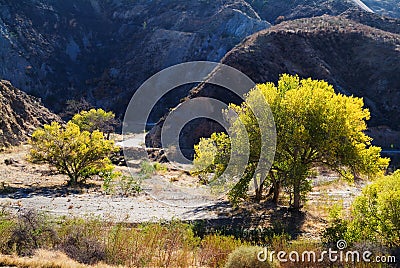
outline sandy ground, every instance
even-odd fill
[[[198,210],[194,208],[173,207],[157,201],[147,196],[142,195],[138,197],[113,197],[96,194],[66,194],[58,197],[33,195],[19,198],[10,198],[6,197],[1,198],[2,203],[8,207],[16,210],[23,209],[38,209],[54,215],[85,216],[98,216],[106,220],[121,222],[140,222],[179,219],[184,220],[207,219],[217,218],[218,216],[216,212],[204,210]]]
[[[81,189],[66,188],[67,177],[51,171],[49,166],[32,164],[26,161],[26,154],[30,147],[26,145],[0,153],[0,204],[13,210],[28,209],[37,209],[57,215],[84,216],[97,216],[109,220],[132,222],[138,222],[176,219],[187,220],[217,218],[220,213],[227,209],[227,204],[223,203],[218,207],[213,206],[213,209],[207,209],[207,206],[196,207],[190,206],[172,206],[159,201],[145,193],[130,197],[111,196],[103,193],[100,181],[88,181],[92,186]],[[4,161],[12,159],[14,163],[7,166]],[[127,172],[125,168],[119,168],[122,172]],[[160,180],[157,174],[154,179]],[[168,178],[174,174],[168,174]]]
[[[109,221],[139,222],[177,219],[186,220],[227,218],[235,213],[229,204],[223,200],[217,200],[206,205],[197,206],[190,206],[190,198],[181,193],[180,206],[171,206],[152,198],[149,194],[143,193],[138,196],[126,197],[106,195],[102,190],[100,180],[89,181],[90,186],[79,189],[73,189],[66,187],[67,177],[51,171],[50,167],[46,165],[37,165],[27,162],[25,158],[29,148],[27,144],[0,153],[0,205],[14,211],[25,209],[35,209],[59,216],[97,216]],[[342,202],[345,207],[349,207],[353,198],[360,193],[362,185],[350,185],[337,181],[336,177],[329,174],[324,174],[314,180],[314,188],[310,195],[305,209],[313,215],[309,222],[304,225],[305,231],[309,233],[313,232],[315,221],[322,222],[320,219],[325,217],[329,208],[334,204]],[[154,175],[152,183],[158,183],[162,186],[162,182],[168,182],[171,177],[180,176],[178,172],[167,172],[165,175]],[[13,164],[8,165],[4,162],[13,158]],[[270,217],[264,210],[263,217]],[[194,179],[187,175],[185,180]],[[123,166],[122,171],[127,172],[127,168]],[[199,190],[194,188],[194,192]],[[171,195],[176,197],[180,195]]]

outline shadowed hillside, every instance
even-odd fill
[[[400,123],[397,113],[399,104],[400,80],[396,74],[400,71],[400,38],[398,34],[386,32],[341,17],[323,16],[321,17],[297,20],[282,23],[269,29],[257,33],[247,38],[239,45],[232,50],[222,59],[223,63],[238,69],[247,75],[256,83],[262,83],[266,81],[272,81],[276,82],[282,73],[297,74],[302,77],[309,77],[326,80],[343,94],[363,97],[367,107],[370,108],[372,118],[369,125],[373,126],[385,124],[394,129],[399,129]],[[181,136],[192,136],[193,138],[184,144],[184,148],[193,148],[192,141],[197,141],[199,137],[194,137],[194,133],[210,133],[222,129],[211,122],[203,121],[193,122],[191,127],[185,127],[186,132]],[[191,97],[207,96],[217,98],[229,103],[239,101],[230,94],[221,94],[222,90],[210,85],[203,85],[192,90]],[[157,133],[162,122],[150,132],[147,141],[149,145],[157,145],[159,141]]]

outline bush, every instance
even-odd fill
[[[199,254],[200,265],[205,265],[213,267],[220,267],[224,266],[229,254],[236,248],[242,245],[246,245],[240,240],[236,239],[232,236],[222,236],[218,234],[206,235],[201,242],[201,248]]]
[[[30,143],[32,146],[28,158],[31,162],[40,163],[47,163],[56,168],[62,174],[69,176],[69,184],[73,185],[84,181],[92,176],[97,175],[103,176],[112,174],[114,167],[108,157],[110,154],[118,150],[113,141],[105,140],[103,133],[96,130],[92,133],[85,131],[81,131],[78,125],[69,122],[64,129],[58,122],[54,122],[50,125],[46,125],[42,128],[37,129],[33,134]]]
[[[352,245],[373,243],[374,247],[388,247],[392,249],[400,247],[400,213],[400,171],[396,171],[393,175],[387,176],[383,176],[367,186],[363,189],[362,194],[355,199],[352,206],[350,218],[344,218],[339,207],[334,206],[330,213],[330,220],[329,225],[323,235],[323,241],[326,246],[333,247],[337,241],[343,239]]]
[[[193,259],[193,252],[199,243],[199,239],[195,237],[193,232],[190,226],[179,222],[174,221],[166,224],[154,223],[142,224],[135,228],[130,228],[122,224],[114,226],[108,236],[107,259],[108,263],[119,265],[123,265],[131,267],[188,267],[194,264]]]
[[[153,165],[154,168],[157,173],[164,174],[168,171],[168,169],[165,165],[161,164],[163,163],[155,162]]]
[[[352,206],[352,218],[350,221],[347,232],[348,240],[353,240],[357,241],[366,240],[375,241],[383,245],[393,248],[400,247],[400,175],[400,171],[396,171],[393,175],[380,178],[364,188],[361,196],[356,198]]]
[[[141,176],[132,176],[121,175],[123,176],[118,176],[115,181],[114,178],[109,176],[104,179],[103,185],[103,189],[106,194],[127,196],[134,196],[138,194],[143,190],[141,186],[143,179]]]
[[[236,249],[231,253],[230,253],[227,261],[225,265],[225,268],[267,268],[274,267],[268,260],[263,262],[264,261],[259,261],[257,256],[259,252],[263,250],[261,247],[251,246],[241,246]]]
[[[58,241],[57,233],[52,225],[44,215],[31,210],[26,210],[19,214],[15,221],[9,219],[1,222],[2,230],[3,250],[7,253],[15,253],[22,256],[32,255],[36,249],[41,249],[52,248]]]
[[[2,214],[0,216],[0,238],[1,236],[0,243],[0,253],[5,254],[11,254],[13,249],[9,246],[13,244],[12,243],[11,240],[13,232],[16,226],[16,221],[12,219],[10,215]]]
[[[156,169],[155,165],[154,165],[147,161],[142,161],[140,164],[140,175],[144,177],[145,178],[147,178],[155,174],[157,170]]]
[[[71,258],[82,263],[89,264],[94,264],[105,259],[106,255],[106,245],[105,240],[106,232],[104,224],[96,219],[82,220],[84,219],[69,219],[62,223],[61,227],[58,231],[60,235],[61,240],[58,248]]]
[[[348,222],[348,221],[344,219],[342,213],[343,209],[342,205],[333,205],[329,213],[328,223],[328,227],[325,230],[322,236],[323,243],[328,247],[333,248],[337,247],[336,246],[337,241],[341,240],[345,240],[347,237],[346,232],[347,234]]]

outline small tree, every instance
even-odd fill
[[[72,122],[68,122],[64,129],[58,122],[54,122],[50,125],[46,125],[42,128],[37,129],[33,134],[30,143],[32,147],[29,154],[28,159],[33,162],[38,163],[47,163],[56,168],[60,173],[68,176],[69,180],[68,184],[72,185],[83,182],[88,178],[95,175],[105,176],[112,174],[114,167],[108,157],[111,153],[116,152],[119,148],[114,145],[114,141],[106,140],[102,132],[95,130],[91,133],[88,131],[81,131],[80,127]]]
[[[100,131],[106,134],[109,139],[109,134],[114,131],[115,127],[118,123],[113,112],[107,112],[102,109],[91,109],[88,111],[82,111],[78,114],[74,115],[71,122],[79,126],[82,131],[87,131],[92,132],[96,130]]]
[[[93,107],[86,99],[82,98],[79,100],[67,100],[65,104],[65,108],[63,113],[61,113],[61,117],[65,120],[67,121],[71,120],[73,116],[85,110],[89,110]]]

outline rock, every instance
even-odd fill
[[[327,55],[322,49],[327,44],[326,48],[335,49],[336,39],[344,40],[344,33],[331,34],[332,39],[320,32],[318,36],[310,23],[292,22],[293,19],[315,17],[326,14],[338,16],[338,22],[344,18],[392,33],[400,33],[399,21],[381,15],[399,17],[399,0],[374,1],[370,0],[363,1],[375,14],[363,11],[353,0],[299,0],[293,1],[271,0],[235,0],[213,1],[196,0],[190,1],[174,0],[152,1],[147,0],[127,1],[86,1],[40,0],[28,1],[0,0],[0,58],[2,62],[0,78],[10,80],[15,86],[28,93],[42,98],[44,104],[57,113],[64,112],[66,100],[84,98],[93,106],[112,110],[119,115],[123,114],[130,99],[138,87],[153,74],[174,64],[197,60],[219,61],[224,57],[234,63],[234,56],[250,62],[241,62],[244,72],[254,72],[256,78],[261,72],[265,78],[276,80],[276,73],[282,71],[314,74],[318,69],[320,77],[330,77],[344,91],[351,93],[346,86],[351,84],[353,72],[349,71],[347,76],[334,72],[342,67],[329,64],[317,54],[305,62],[298,61],[299,55],[308,54],[298,48],[309,48],[313,51]],[[262,51],[277,55],[272,60],[255,48],[256,54],[265,65],[259,64],[253,68],[248,66],[252,61],[250,51],[235,49],[230,51],[245,38],[276,23],[281,23],[282,32],[270,33],[266,39],[272,46]],[[181,87],[162,99],[149,119],[150,123],[156,122],[171,108],[176,106],[182,98],[188,95],[189,87]],[[380,113],[394,110],[393,98],[389,98],[387,103],[382,99],[376,104],[367,93],[366,97],[375,114],[374,118],[382,117],[385,125],[390,115]],[[352,53],[347,43],[348,55],[370,58],[371,64],[355,58],[354,62],[363,63],[372,68],[386,59],[386,55],[366,49],[364,55]],[[385,68],[390,73],[377,78],[379,84],[367,85],[369,91],[372,87],[377,92],[381,92],[393,85],[392,81],[398,74]],[[354,94],[364,96],[365,84],[361,84]],[[345,50],[339,48],[339,54],[331,54],[333,58],[346,57]],[[211,129],[203,124],[198,130],[207,135]],[[190,144],[198,140],[190,135],[185,143]],[[372,46],[359,39],[353,39],[367,47]],[[376,29],[370,29],[371,33],[375,34]],[[288,55],[296,54],[293,60]],[[376,46],[380,41],[372,41]],[[339,65],[347,63],[336,61]],[[360,79],[364,83],[369,79]],[[317,41],[320,47],[314,46]],[[383,42],[385,47],[389,42]]]
[[[4,162],[6,165],[11,165],[16,164],[19,162],[11,158],[8,159],[5,159]]]

